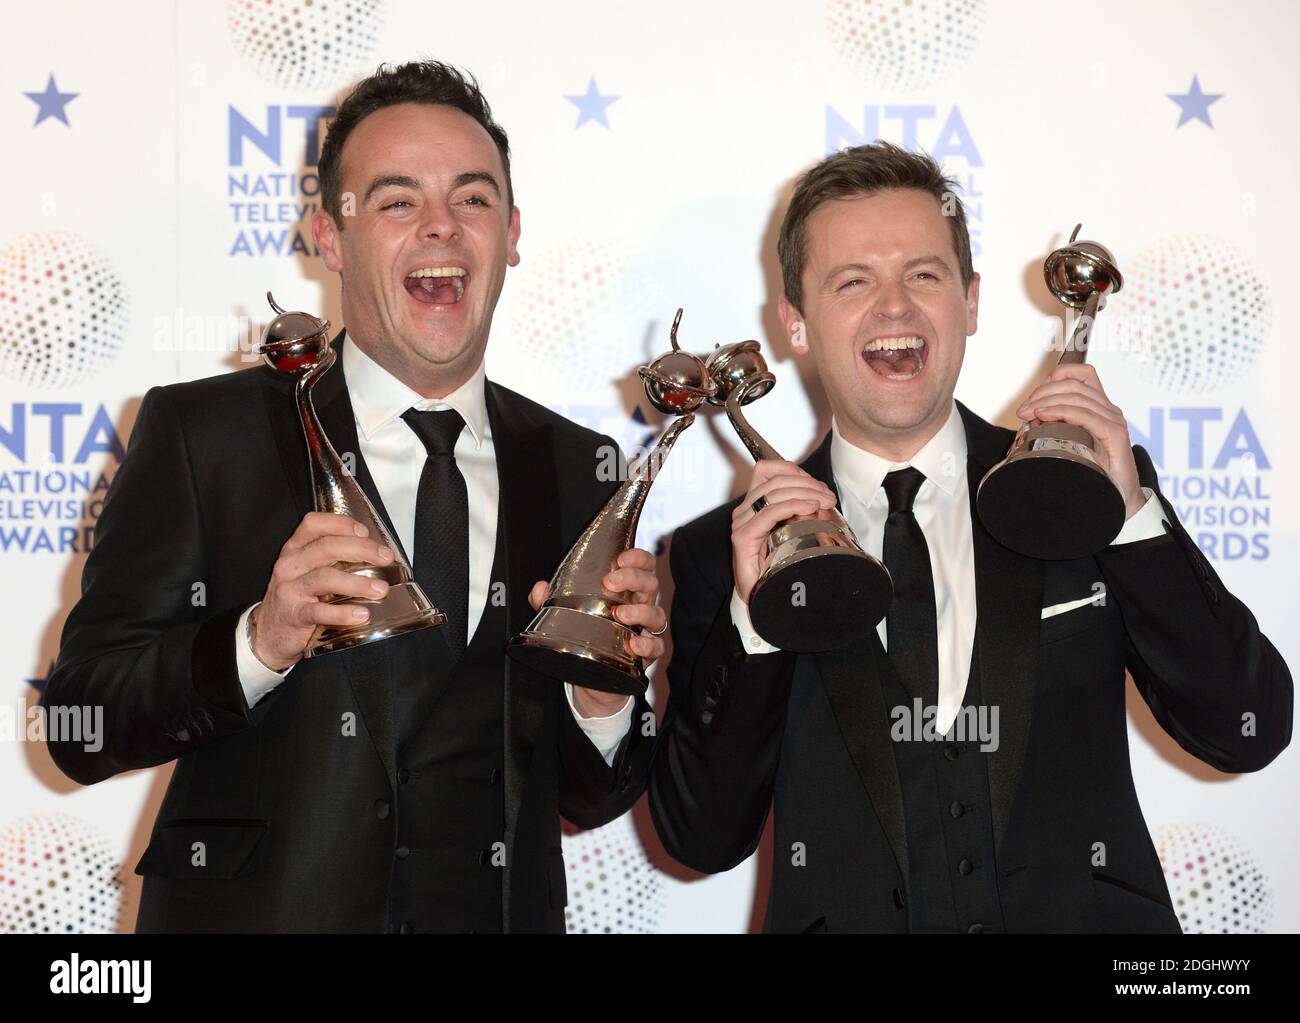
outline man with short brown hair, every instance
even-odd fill
[[[341,275],[344,329],[332,342],[339,357],[311,391],[324,431],[339,452],[354,455],[355,474],[446,624],[303,660],[315,629],[368,622],[365,600],[382,600],[387,585],[345,565],[391,565],[395,552],[351,518],[316,511],[292,383],[265,367],[152,389],[144,397],[125,460],[111,486],[44,702],[104,706],[107,728],[102,750],[51,740],[53,760],[73,779],[88,785],[121,772],[177,761],[148,848],[136,869],[145,878],[137,927],[141,931],[563,932],[567,897],[559,817],[594,828],[629,810],[643,788],[654,737],[647,701],[561,684],[505,658],[505,643],[528,624],[564,554],[619,484],[599,474],[618,445],[485,378],[484,353],[507,268],[519,262],[520,217],[510,182],[508,142],[472,78],[431,60],[378,69],[343,101],[320,157],[324,202],[312,225],[327,270]],[[630,549],[604,578],[622,624],[647,630],[629,644],[647,662],[660,655],[665,622],[649,552]],[[200,581],[208,599],[196,607],[189,596]]]
[[[1255,771],[1267,765],[1290,741],[1293,693],[1289,670],[1244,605],[1230,594],[1178,522],[1145,451],[1130,446],[1124,414],[1108,400],[1092,366],[1060,366],[1015,410],[1022,419],[1082,426],[1098,439],[1128,517],[1114,542],[1094,556],[1050,563],[1016,554],[994,541],[973,513],[972,496],[984,473],[1006,456],[1013,432],[989,424],[953,399],[968,336],[976,332],[980,279],[972,267],[962,205],[932,159],[882,142],[838,152],[809,171],[796,186],[777,245],[785,284],[779,315],[797,355],[812,357],[834,413],[831,430],[803,465],[758,461],[744,496],[676,530],[670,552],[675,587],[670,701],[651,773],[650,805],[658,833],[671,854],[697,871],[726,871],[754,852],[774,806],[775,854],[766,930],[847,932],[1178,931],[1180,927],[1136,797],[1127,750],[1126,667],[1159,723],[1189,752],[1222,771]],[[769,532],[784,520],[837,506],[867,552],[883,559],[894,581],[888,617],[844,649],[813,655],[776,650],[755,633],[747,612]]]

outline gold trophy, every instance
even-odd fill
[[[544,674],[579,686],[612,693],[639,694],[648,686],[642,659],[628,648],[629,640],[641,632],[616,620],[613,609],[631,599],[630,593],[608,593],[600,582],[612,570],[619,555],[634,546],[638,519],[656,474],[679,435],[694,422],[694,412],[709,396],[710,388],[703,361],[679,348],[676,334],[683,310],[678,309],[670,333],[672,349],[638,371],[651,404],[662,413],[678,417],[667,427],[652,450],[641,460],[576,542],[551,579],[548,598],[528,627],[509,641],[506,650],[512,658]]]
[[[1065,560],[1090,556],[1110,544],[1123,526],[1126,512],[1124,498],[1105,468],[1103,447],[1087,429],[1061,422],[1035,423],[1022,422],[1005,459],[987,471],[977,490],[977,510],[986,529],[1000,543],[1018,553],[1043,560]],[[1077,225],[1066,246],[1051,253],[1043,264],[1047,285],[1063,304],[1082,311],[1057,365],[1084,363],[1094,320],[1109,295],[1120,292],[1124,281],[1109,250],[1094,241],[1075,241],[1082,225]]]
[[[798,515],[778,525],[767,537],[762,562],[764,567],[749,597],[749,611],[754,630],[769,643],[786,651],[817,652],[841,648],[875,627],[884,616],[892,600],[892,582],[884,564],[861,549],[848,523],[834,506],[811,515]],[[775,376],[768,370],[757,341],[749,340],[717,347],[705,363],[713,389],[708,402],[724,407],[733,427],[754,459],[781,459],[781,455],[747,422],[741,408],[766,394],[775,384]]]
[[[363,606],[370,611],[370,621],[354,626],[317,626],[303,656],[307,658],[445,623],[445,616],[435,608],[414,579],[412,571],[381,518],[326,437],[312,403],[310,390],[338,358],[329,341],[330,324],[304,312],[285,312],[268,291],[267,300],[278,315],[265,329],[257,351],[274,371],[295,380],[294,397],[306,443],[315,511],[351,516],[368,528],[369,537],[388,546],[395,558],[387,567],[366,563],[338,562],[335,567],[354,574],[388,582],[390,588],[383,598],[375,600],[346,596],[331,597],[329,603]]]

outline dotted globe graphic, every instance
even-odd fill
[[[31,387],[65,388],[81,382],[108,364],[122,347],[128,323],[128,303],[121,277],[109,260],[86,240],[64,232],[25,234],[0,250],[0,374]]]
[[[661,876],[647,858],[629,820],[623,817],[600,829],[564,836],[563,844],[568,884],[568,905],[566,909],[566,928],[572,933],[655,933],[667,901]]]
[[[67,814],[55,813],[22,817],[10,823],[0,835],[0,933],[110,933],[116,931],[121,907],[121,883],[117,877],[120,867],[106,839],[89,823]]]
[[[1157,831],[1156,846],[1177,915],[1185,933],[1265,933],[1273,912],[1273,892],[1253,854],[1236,838],[1220,827],[1201,823],[1164,825]]]
[[[227,28],[235,49],[261,78],[280,87],[314,89],[337,85],[362,68],[369,71],[384,13],[383,0],[227,0]]]
[[[564,388],[563,393],[549,395],[546,400],[562,402],[604,391],[648,359],[643,354],[644,335],[653,314],[653,287],[630,270],[632,260],[618,243],[600,236],[575,236],[524,262],[507,278],[509,337],[523,362],[544,372]],[[652,342],[664,348],[667,326]]]
[[[1165,238],[1144,250],[1125,273],[1125,288],[1114,298],[1115,316],[1124,320],[1123,352],[1145,380],[1169,391],[1184,395],[1202,394],[1228,385],[1242,378],[1255,365],[1272,325],[1272,301],[1268,290],[1250,260],[1230,243],[1203,234]]]
[[[963,65],[978,44],[985,16],[983,0],[827,0],[825,11],[826,26],[832,48],[849,67],[876,85],[899,89],[921,89],[945,79]]]

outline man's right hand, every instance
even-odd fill
[[[737,592],[747,605],[752,590],[761,572],[761,559],[768,534],[781,523],[797,515],[810,515],[835,506],[836,498],[828,486],[791,462],[774,460],[761,460],[756,463],[748,491],[732,515],[733,571]],[[757,514],[751,506],[761,496],[767,504]]]
[[[349,516],[312,511],[305,516],[283,547],[271,573],[265,596],[250,617],[253,653],[267,666],[281,672],[299,661],[317,625],[352,626],[368,620],[369,610],[354,605],[326,603],[324,597],[347,596],[378,600],[387,593],[388,584],[336,568],[338,562],[368,563],[378,566],[391,565],[394,555],[383,543],[368,538],[368,528]]]

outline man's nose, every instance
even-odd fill
[[[458,231],[458,226],[450,206],[445,202],[439,201],[426,204],[420,226],[422,238],[431,239],[436,238],[442,241],[446,241],[455,236]]]
[[[881,282],[877,289],[873,312],[882,318],[899,319],[906,317],[912,310],[913,306],[903,281],[888,279]]]

